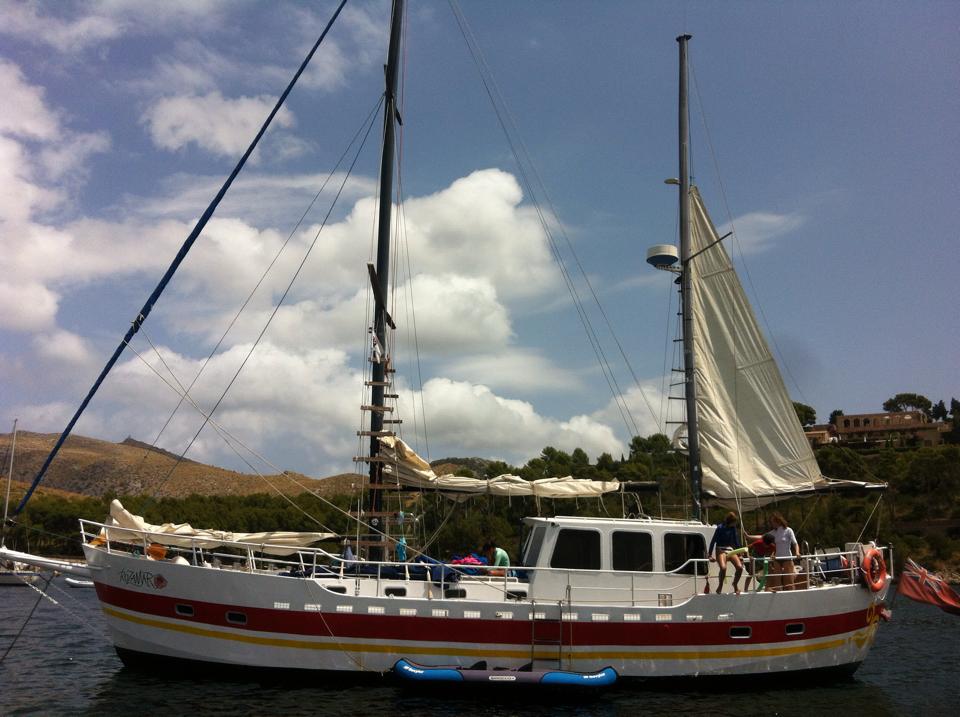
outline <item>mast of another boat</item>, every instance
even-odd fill
[[[691,263],[692,255],[689,214],[690,199],[689,164],[689,123],[687,80],[687,44],[692,36],[684,33],[676,38],[679,45],[679,190],[680,197],[679,212],[681,272],[682,331],[684,362],[684,380],[687,426],[688,460],[693,506],[693,519],[701,520],[702,469],[700,457],[694,364]]]
[[[385,73],[384,129],[380,174],[378,232],[376,270],[371,272],[375,302],[374,331],[382,356],[372,362],[369,473],[368,512],[370,526],[385,533],[380,516],[382,512],[382,463],[378,461],[380,435],[384,435],[385,388],[390,382],[388,374],[386,332],[387,325],[392,323],[386,305],[389,287],[389,272],[396,122],[398,117],[397,94],[399,53],[404,5],[403,0],[393,0],[388,57]],[[371,560],[381,560],[384,556],[384,547],[372,545],[368,553]],[[383,535],[373,535],[371,542],[379,542]]]
[[[12,483],[12,477],[17,431],[17,426],[18,420],[15,418],[12,432],[7,485],[4,503],[4,510],[2,528],[2,535],[5,539],[7,525],[8,512],[10,495]],[[0,539],[0,545],[6,543],[4,539]]]

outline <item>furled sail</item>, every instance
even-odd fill
[[[692,304],[698,420],[704,492],[716,502],[733,507],[738,503],[750,508],[772,501],[775,497],[817,490],[832,483],[821,475],[817,461],[799,422],[780,373],[731,262],[696,188],[690,189],[691,208]]]
[[[617,481],[601,481],[577,479],[570,476],[548,478],[529,481],[515,475],[505,474],[489,479],[480,479],[446,474],[437,476],[428,463],[399,438],[384,437],[380,439],[380,456],[385,459],[383,474],[395,478],[400,485],[440,491],[455,499],[466,499],[472,495],[483,494],[502,496],[533,496],[545,498],[578,498],[593,497],[619,490],[621,484]]]
[[[214,529],[195,529],[189,524],[173,524],[153,525],[148,523],[141,517],[128,512],[116,498],[110,504],[110,515],[106,524],[110,527],[102,529],[98,539],[133,543],[138,544],[145,540],[167,546],[210,549],[229,543],[245,543],[255,545],[258,552],[281,556],[295,553],[298,549],[337,536],[333,533],[278,531],[250,533],[233,532]]]

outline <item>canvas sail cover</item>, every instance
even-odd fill
[[[174,547],[212,549],[228,543],[245,543],[257,545],[257,551],[280,556],[294,554],[298,549],[320,541],[336,537],[334,533],[299,532],[281,531],[246,533],[194,528],[189,524],[173,524],[151,525],[141,517],[128,512],[117,499],[111,501],[109,518],[106,523],[110,530],[102,529],[99,538],[137,544],[146,541]]]
[[[571,476],[547,478],[529,481],[515,475],[505,474],[489,479],[480,479],[446,474],[438,476],[431,468],[429,464],[398,437],[382,437],[380,441],[380,456],[386,459],[383,469],[384,475],[395,478],[400,485],[440,491],[455,499],[466,499],[472,495],[485,494],[500,496],[532,496],[544,498],[580,498],[593,497],[619,490],[621,484],[617,481],[601,481],[576,479]]]
[[[752,507],[770,502],[776,497],[823,488],[832,482],[822,476],[815,457],[799,422],[785,384],[726,251],[695,187],[691,189],[691,230],[692,304],[698,421],[704,492],[718,503],[731,507]]]

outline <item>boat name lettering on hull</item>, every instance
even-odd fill
[[[122,569],[119,574],[120,581],[126,585],[131,585],[139,587],[149,586],[158,589],[162,589],[167,585],[167,581],[162,575],[142,570],[136,570]]]

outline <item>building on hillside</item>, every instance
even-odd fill
[[[811,447],[816,448],[822,445],[838,442],[838,439],[835,426],[831,424],[816,424],[818,425],[805,426],[804,431]]]
[[[950,424],[934,421],[921,411],[905,411],[899,412],[856,414],[839,416],[836,420],[836,430],[839,441],[843,443],[855,443],[890,446],[913,445],[935,446],[944,443],[944,436],[952,429]]]

